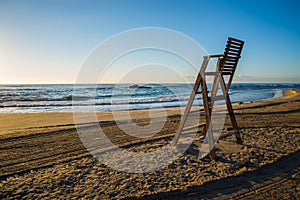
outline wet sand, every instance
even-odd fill
[[[295,90],[284,91],[284,96],[259,102],[235,104],[234,108],[244,145],[236,145],[234,136],[225,137],[219,140],[216,146],[216,161],[211,160],[207,157],[199,158],[197,152],[197,145],[192,145],[189,150],[173,163],[166,166],[158,171],[137,174],[122,172],[113,169],[99,162],[86,150],[77,133],[74,123],[72,113],[3,114],[0,115],[0,199],[17,199],[22,198],[31,199],[35,198],[42,199],[49,198],[54,199],[86,198],[107,199],[140,198],[150,199],[199,198],[235,198],[264,199],[268,197],[273,197],[277,199],[299,199],[300,195],[300,136],[300,92]],[[167,114],[167,118],[161,131],[152,137],[144,138],[130,137],[123,132],[114,120],[111,113],[97,113],[98,120],[105,133],[115,145],[133,152],[148,152],[165,145],[173,139],[180,120],[180,113],[178,109],[168,109],[166,113],[162,112],[157,115],[157,120]],[[129,114],[139,126],[146,127],[149,122],[149,111],[133,111]],[[127,126],[132,126],[126,119],[126,115],[121,113],[120,121]]]

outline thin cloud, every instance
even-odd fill
[[[242,79],[255,79],[256,77],[252,75],[246,74],[241,74],[237,75],[237,78]]]

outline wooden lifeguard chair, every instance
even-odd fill
[[[203,104],[203,109],[205,117],[205,124],[203,124],[203,137],[207,132],[208,140],[209,152],[212,159],[216,158],[215,157],[215,151],[213,134],[211,129],[210,131],[212,110],[215,102],[221,100],[226,101],[226,105],[227,109],[233,129],[233,133],[236,137],[237,143],[242,144],[241,136],[240,135],[238,126],[233,110],[229,95],[229,91],[235,72],[241,53],[245,41],[229,37],[223,54],[204,56],[203,62],[197,77],[192,91],[188,102],[183,115],[177,132],[173,140],[173,145],[177,144],[180,136],[182,133],[187,119],[192,107],[196,95],[202,94]],[[211,58],[215,58],[218,59],[216,69],[214,72],[206,72],[206,68]],[[214,76],[212,84],[211,91],[208,91],[207,87],[206,78],[208,76]],[[218,88],[221,85],[222,94],[217,94]],[[201,90],[199,91],[200,86]]]

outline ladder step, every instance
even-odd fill
[[[211,76],[215,76],[220,75],[220,72],[216,71],[218,72],[205,72],[205,75]]]
[[[202,91],[198,91],[198,92],[195,93],[197,94],[202,94]],[[207,93],[210,93],[212,91],[207,90]]]
[[[188,113],[202,112],[204,111],[204,108],[200,108],[200,109],[193,110]]]
[[[225,100],[226,98],[226,96],[224,95],[218,95],[220,96],[210,97],[209,98],[210,102],[212,100],[216,101],[221,100]]]
[[[195,125],[184,128],[183,131],[187,131],[195,128],[199,128],[204,126],[207,124],[205,123],[202,123]]]

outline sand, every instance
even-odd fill
[[[261,199],[269,198],[284,199],[300,199],[300,136],[300,92],[295,90],[284,91],[284,96],[259,102],[235,104],[234,108],[243,140],[243,145],[235,144],[235,137],[230,135],[219,140],[216,146],[216,160],[212,160],[207,157],[199,158],[197,152],[197,142],[189,150],[173,163],[168,165],[157,171],[142,173],[131,173],[121,172],[105,165],[94,158],[86,149],[77,134],[72,113],[1,114],[0,115],[0,199],[43,199],[47,198],[56,199],[86,198],[103,199],[143,198],[148,199],[172,199],[177,198],[194,199],[209,198],[224,199],[228,198]],[[116,124],[111,113],[97,113],[97,116],[104,131],[113,143],[129,151],[136,152],[150,152],[170,142],[176,131],[180,118],[180,111],[176,109],[168,109],[166,113],[161,111],[155,118],[160,120],[166,114],[168,115],[166,123],[160,132],[152,137],[144,138],[128,137]],[[139,126],[146,126],[149,122],[149,111],[133,111],[129,114]],[[126,127],[133,125],[126,118],[126,113],[120,113],[120,120]]]

